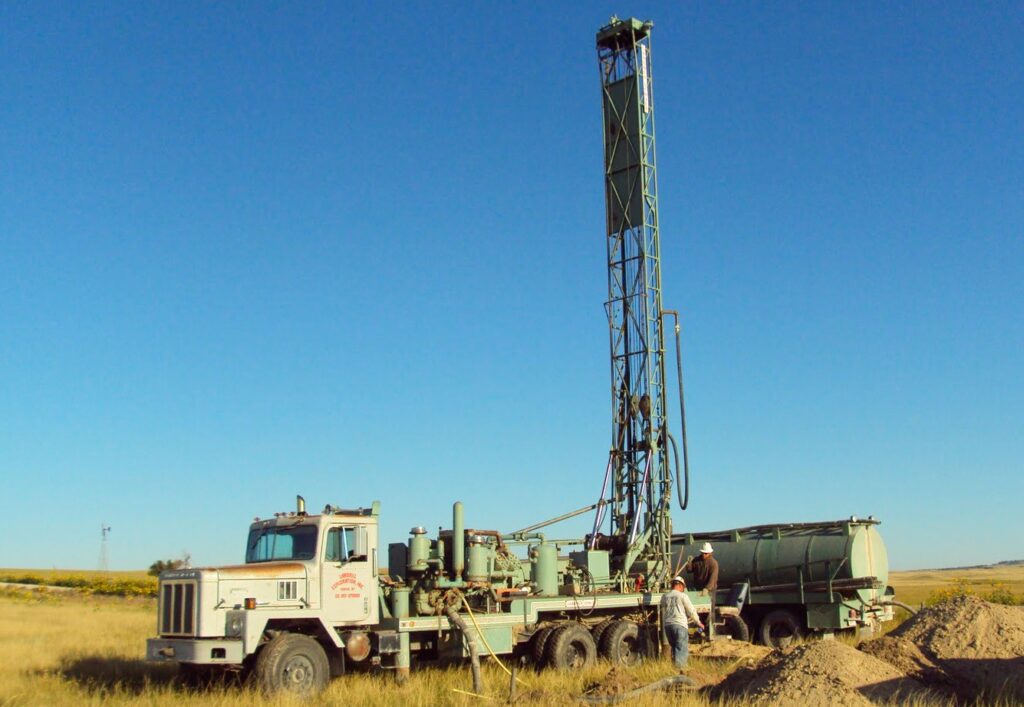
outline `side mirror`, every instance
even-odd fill
[[[356,526],[354,529],[354,546],[352,549],[352,559],[364,559],[369,556],[368,539],[367,527],[363,526]]]

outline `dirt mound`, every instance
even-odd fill
[[[924,609],[886,637],[863,644],[861,649],[931,683],[950,688],[959,695],[1000,694],[1005,698],[1024,699],[1024,608],[993,604],[974,597],[958,597]]]
[[[781,653],[772,654],[756,667],[742,669],[734,673],[717,688],[713,697],[744,698],[754,704],[809,705],[839,705],[854,707],[895,700],[904,695],[923,692],[923,686],[890,664],[844,644],[833,641],[822,641],[801,645]]]
[[[617,696],[629,692],[644,685],[640,680],[628,672],[613,666],[606,675],[598,681],[587,685],[583,695],[595,697]]]
[[[970,702],[977,692],[973,685],[949,673],[944,666],[929,657],[914,643],[908,639],[890,635],[861,643],[858,649],[890,664],[927,687],[938,696],[957,698],[964,702]]]
[[[705,644],[697,644],[690,647],[690,655],[694,657],[716,659],[728,661],[739,661],[749,663],[758,663],[772,653],[773,649],[743,641],[729,640],[716,640]]]
[[[958,597],[924,609],[890,634],[909,639],[938,659],[994,658],[1009,659],[1024,657],[1024,608],[989,603],[975,597]]]

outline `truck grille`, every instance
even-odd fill
[[[196,602],[197,584],[193,581],[171,581],[161,582],[160,607],[160,621],[159,634],[164,635],[195,635]]]

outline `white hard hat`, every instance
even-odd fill
[[[709,542],[706,542],[701,546],[700,551],[702,553],[713,553],[713,548]]]
[[[672,580],[672,584],[679,583],[685,585],[685,581],[682,576],[676,575]]]

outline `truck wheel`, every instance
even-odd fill
[[[639,627],[635,622],[627,620],[616,620],[604,631],[600,645],[600,655],[617,665],[634,666],[641,662],[642,656],[639,635]]]
[[[790,610],[780,609],[768,613],[761,621],[758,632],[758,637],[761,643],[772,648],[784,648],[803,637],[803,630],[797,618]]]
[[[329,677],[329,663],[323,648],[317,641],[308,636],[291,633],[281,633],[264,646],[257,656],[253,676],[255,685],[265,693],[286,692],[301,695],[316,695],[326,687]]]
[[[749,628],[744,620],[739,615],[727,615],[722,618],[722,622],[720,626],[716,626],[716,633],[720,633],[727,636],[736,641],[750,642],[750,637]]]
[[[534,665],[538,669],[544,668],[546,661],[546,647],[551,635],[555,629],[554,627],[545,627],[538,630],[533,636],[530,642],[530,656]]]
[[[546,648],[547,665],[556,669],[563,670],[568,669],[577,670],[593,665],[597,657],[597,647],[591,634],[583,625],[573,622],[560,627],[549,638]]]
[[[596,645],[600,647],[603,634],[607,631],[607,630],[616,620],[610,618],[603,621],[599,624],[591,628],[591,633],[594,639]]]

